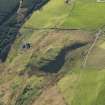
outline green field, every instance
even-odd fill
[[[105,7],[105,3],[97,3],[96,0],[76,0],[72,3],[69,5],[65,4],[64,1],[65,0],[58,0],[56,3],[56,0],[52,0],[45,6],[40,10],[34,13],[30,19],[29,20],[25,25],[29,27],[36,27],[34,28],[41,27],[58,27],[75,28],[79,28],[93,30],[103,26],[105,23],[104,24],[105,16],[104,11]]]
[[[67,74],[63,79],[62,78],[58,84],[59,87],[61,91],[64,96],[65,100],[67,101],[68,105],[96,105],[103,105],[105,104],[104,99],[105,101],[105,94],[104,96],[105,87],[104,89],[105,83],[105,70],[92,70],[92,69],[90,70],[80,69],[80,72],[78,71],[79,69],[77,69],[76,72],[69,74]]]

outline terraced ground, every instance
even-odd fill
[[[39,1],[35,0],[27,0],[23,2],[23,7],[28,10],[32,9],[31,14],[27,14],[20,24],[17,23],[18,19],[18,15],[17,15],[15,10],[13,15],[9,16],[2,24],[0,29],[3,33],[0,37],[0,46],[2,52],[5,47],[9,44],[4,44],[2,46],[3,41],[7,39],[7,37],[12,38],[13,41],[9,40],[10,47],[6,54],[4,62],[1,62],[0,67],[0,105],[105,105],[105,93],[104,95],[105,88],[105,72],[104,68],[105,62],[105,31],[104,27],[105,23],[105,12],[104,14],[105,7],[105,3],[97,3],[96,0],[73,0],[70,4],[66,4],[63,0],[51,0],[47,2],[46,0],[44,4],[39,6]],[[8,10],[12,11],[18,5],[19,7],[19,1],[11,0],[8,6],[4,5],[10,0],[0,0],[0,6],[1,10]],[[94,47],[89,54],[85,67],[83,65],[86,58],[87,53],[89,49],[93,43],[96,37],[96,33],[102,28],[102,33],[96,42]],[[1,30],[5,28],[4,27],[8,30],[5,32]],[[8,33],[11,28],[10,34],[6,34]],[[25,46],[28,44],[30,47]],[[41,3],[44,0],[40,0]],[[34,9],[32,7],[34,3]],[[4,55],[4,51],[3,53],[0,55]],[[15,29],[15,34],[14,33],[14,27]],[[15,35],[15,38],[13,36]]]

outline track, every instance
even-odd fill
[[[83,63],[83,67],[86,67],[87,62],[88,58],[96,44],[96,43],[98,40],[100,36],[103,32],[103,30],[101,29],[94,35],[96,36],[94,41],[90,47],[86,56]]]
[[[57,31],[62,30],[64,31],[65,30],[71,31],[72,30],[82,30],[79,28],[58,28],[54,27],[50,28],[39,28],[27,27],[23,27],[23,29],[27,29],[36,30],[59,30]]]

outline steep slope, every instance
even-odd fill
[[[13,15],[8,18],[3,24],[1,29],[6,28],[8,33],[11,27],[13,27],[11,31],[13,36],[10,36],[6,33],[2,34],[3,37],[6,36],[6,38],[0,38],[1,42],[8,37],[14,41],[9,40],[11,45],[8,51],[6,51],[6,59],[0,65],[0,105],[95,105],[104,105],[105,95],[103,94],[105,90],[104,85],[105,74],[104,65],[105,64],[104,60],[105,56],[104,54],[105,50],[104,35],[104,24],[105,16],[104,11],[105,7],[105,3],[98,3],[94,0],[72,0],[69,5],[63,0],[52,0],[48,1],[40,0],[23,0],[22,9],[19,14],[23,14],[24,9],[28,12],[20,20],[20,15],[16,15],[17,13],[17,8]],[[96,33],[98,32],[101,27],[102,29],[102,33],[96,43],[89,56],[85,67],[83,67],[84,60],[86,57],[88,50],[94,41]],[[13,11],[17,4],[19,8],[19,1],[17,1],[9,11]],[[5,44],[0,47],[1,51],[5,48]],[[1,58],[5,54],[4,52],[1,54]],[[16,33],[14,35],[14,28],[16,29]],[[4,9],[6,7],[2,5]],[[44,4],[42,3],[39,2],[44,2]],[[1,2],[4,3],[4,1]]]
[[[15,40],[17,36],[17,35],[21,35],[19,34],[19,30],[24,23],[30,16],[33,11],[39,9],[46,3],[47,3],[48,0],[39,0],[41,1],[35,0],[26,0],[22,2],[18,0],[14,1],[15,0],[10,0],[10,3],[8,0],[3,0],[5,1],[1,1],[1,8],[0,6],[1,13],[0,11],[1,15],[1,16],[0,20],[1,18],[0,22],[1,20],[0,26],[1,24],[0,29],[0,35],[1,33],[0,38],[0,59],[1,61],[5,61],[9,51],[11,47],[11,46]],[[7,3],[9,2],[9,4]]]

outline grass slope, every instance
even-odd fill
[[[95,69],[87,70],[89,69],[85,70],[83,69],[79,71],[79,69],[77,69],[77,72],[74,72],[70,74],[67,74],[63,79],[62,78],[58,84],[58,88],[59,87],[61,91],[64,96],[65,99],[68,104],[69,105],[95,105],[93,104],[98,105],[104,105],[105,103],[104,104],[105,97],[104,93],[105,89],[104,87],[105,83],[104,80],[105,82],[105,70],[93,70]]]
[[[37,28],[40,27],[58,27],[75,28],[79,28],[93,30],[98,28],[105,24],[104,22],[105,18],[104,11],[105,7],[105,3],[97,3],[96,0],[74,0],[74,2],[69,5],[64,3],[64,0],[58,0],[56,3],[56,0],[52,0],[45,6],[39,11],[34,13],[31,18],[26,24],[26,26],[31,27]]]

